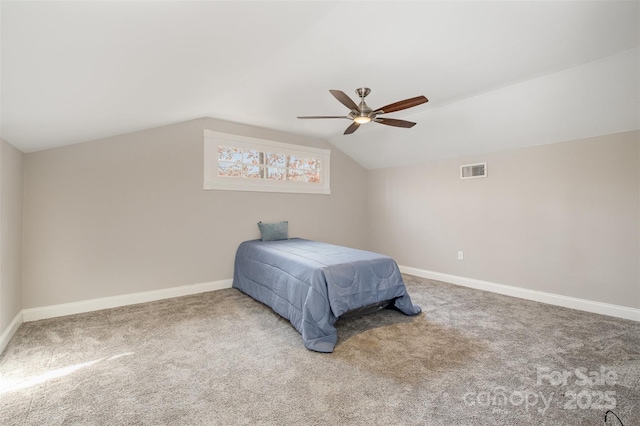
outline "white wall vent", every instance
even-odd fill
[[[480,163],[465,165],[460,166],[460,179],[466,179],[487,177],[487,164],[485,161],[484,163]]]

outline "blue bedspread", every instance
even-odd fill
[[[275,312],[288,319],[301,334],[306,348],[320,352],[332,352],[337,340],[337,333],[334,325],[337,319],[347,311],[394,299],[395,307],[407,315],[415,315],[421,312],[420,307],[413,305],[406,289],[397,265],[392,258],[376,253],[297,238],[287,240],[271,241],[252,240],[241,243],[236,253],[233,286],[255,299],[271,307]]]

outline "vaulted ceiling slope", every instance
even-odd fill
[[[326,139],[368,168],[378,168],[638,129],[640,14],[638,1],[424,2],[270,2],[183,2],[38,2],[1,1],[1,137],[27,153],[207,116]],[[354,90],[362,85],[373,89],[366,101],[374,108],[418,95],[428,96],[429,103],[388,116],[418,122],[413,129],[392,128],[371,123],[349,136],[342,136],[347,120],[296,120],[297,115],[340,115],[349,112],[327,92],[339,88],[355,98]]]

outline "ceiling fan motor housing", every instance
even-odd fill
[[[357,117],[364,117],[361,119],[356,121],[362,124],[370,121],[375,118],[375,114],[371,114],[373,111],[366,103],[364,99],[371,91],[371,88],[364,87],[356,89],[356,93],[361,99],[360,103],[358,106],[359,111],[352,111],[354,121]]]

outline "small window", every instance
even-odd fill
[[[330,194],[329,171],[330,150],[309,147],[215,132],[205,129],[204,190],[230,190]]]

